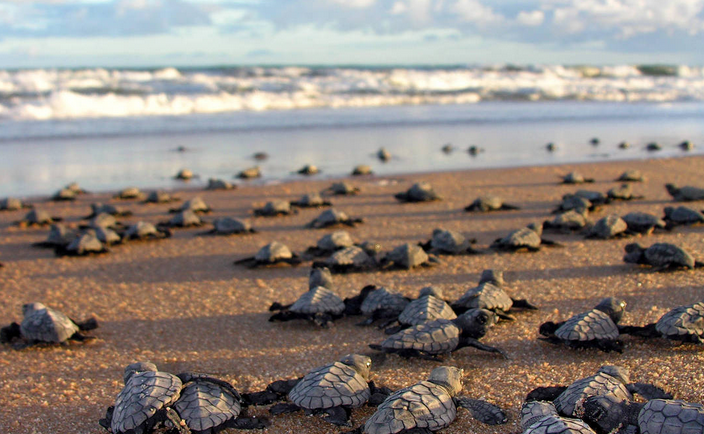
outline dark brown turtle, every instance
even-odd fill
[[[607,197],[609,201],[616,201],[614,200],[627,201],[641,199],[643,199],[643,196],[636,195],[633,193],[633,189],[630,184],[625,184],[625,183],[620,186],[610,189],[607,193]]]
[[[175,214],[167,221],[159,223],[158,226],[168,228],[178,228],[199,227],[203,225],[201,218],[194,212],[188,209],[180,211]]]
[[[438,201],[442,199],[433,189],[429,183],[422,181],[414,184],[405,192],[397,193],[394,197],[401,202],[413,203],[418,202],[423,202]]]
[[[685,201],[695,201],[704,200],[704,189],[702,188],[690,186],[680,187],[675,186],[674,184],[668,183],[665,187],[674,200],[680,202]]]
[[[497,319],[495,313],[482,309],[471,309],[453,320],[441,319],[409,327],[390,336],[378,345],[369,345],[372,349],[384,352],[397,354],[403,357],[419,357],[431,360],[439,360],[439,356],[446,355],[462,348],[470,346],[483,351],[497,353],[507,357],[503,350],[481,343],[478,339],[484,337],[489,328],[496,323]]]
[[[625,301],[610,297],[602,300],[594,309],[575,315],[567,320],[559,323],[547,322],[540,325],[539,332],[544,337],[539,339],[555,344],[564,344],[569,347],[578,348],[596,347],[603,351],[613,351],[622,352],[622,343],[618,340],[619,334],[618,324],[624,314],[626,305]]]
[[[139,240],[143,241],[148,240],[154,240],[168,238],[171,236],[171,231],[163,228],[158,228],[154,225],[148,222],[140,221],[130,226],[121,234],[123,241],[135,241]]]
[[[222,179],[210,178],[207,185],[205,189],[208,190],[232,190],[236,188],[236,186],[230,182]]]
[[[520,208],[514,205],[506,204],[500,197],[492,195],[484,195],[474,200],[471,204],[464,208],[465,211],[470,212],[486,212],[508,210],[519,210]]]
[[[318,229],[324,228],[348,226],[352,227],[365,221],[361,218],[352,218],[343,212],[332,208],[322,212],[320,215],[306,225],[306,227]]]
[[[101,242],[95,234],[95,232],[91,233],[87,233],[80,234],[69,243],[65,245],[60,245],[55,248],[55,254],[58,256],[84,256],[101,254],[109,252],[105,245]]]
[[[704,267],[704,263],[695,260],[688,252],[681,248],[669,243],[656,243],[647,248],[642,247],[639,243],[632,243],[625,246],[626,254],[623,259],[625,262],[652,266],[655,271],[662,271],[683,268],[691,269]]]
[[[616,180],[620,182],[644,182],[645,178],[640,170],[634,169],[630,169],[623,172]]]
[[[385,162],[389,161],[392,157],[391,153],[385,148],[383,147],[377,151],[376,155],[379,160],[383,162]]]
[[[23,319],[20,324],[14,322],[0,330],[0,343],[14,343],[16,348],[23,348],[27,346],[40,343],[57,344],[65,344],[69,341],[76,341],[81,342],[94,338],[80,333],[84,331],[89,331],[99,327],[96,318],[91,318],[83,322],[78,322],[71,319],[63,313],[37,302],[22,305]]]
[[[393,249],[381,258],[380,267],[384,269],[401,269],[408,270],[419,267],[432,267],[440,262],[434,255],[429,255],[419,246],[415,244],[407,243]]]
[[[26,214],[22,220],[16,222],[16,225],[23,228],[26,227],[42,226],[46,226],[62,221],[62,217],[58,217],[50,216],[47,212],[35,208],[30,211]]]
[[[428,242],[418,244],[426,251],[435,254],[446,255],[476,254],[480,252],[476,250],[470,245],[477,241],[474,239],[469,239],[459,232],[438,228],[433,230],[432,237]]]
[[[358,434],[430,433],[447,427],[456,419],[458,408],[466,408],[474,418],[486,424],[493,425],[502,424],[508,421],[505,413],[498,407],[486,401],[457,396],[462,390],[462,379],[463,371],[459,368],[444,366],[433,370],[427,380],[421,381],[409,387],[400,390],[392,394],[378,406],[377,410],[366,422],[363,426],[352,432]]]
[[[207,234],[212,235],[223,235],[246,234],[256,233],[257,231],[253,229],[249,221],[226,217],[218,218],[213,221],[213,229],[205,233]]]
[[[169,210],[170,213],[177,213],[181,211],[189,210],[195,213],[209,213],[213,210],[198,196],[184,202],[181,207]]]
[[[371,256],[362,248],[358,246],[350,246],[334,253],[323,262],[313,262],[313,268],[326,267],[333,273],[343,273],[368,271],[378,266],[375,258]]]
[[[388,321],[379,327],[385,327],[392,324],[393,322],[397,322],[399,326],[391,327],[385,330],[385,334],[394,334],[409,327],[434,321],[439,319],[452,320],[458,317],[451,306],[444,301],[442,291],[436,287],[429,286],[421,289],[418,298],[409,302],[398,315],[398,317]]]
[[[316,193],[309,193],[304,195],[297,201],[290,201],[291,206],[302,208],[316,208],[323,207],[332,206],[331,202],[324,200],[320,194]]]
[[[358,165],[353,169],[351,174],[354,176],[359,176],[372,175],[373,173],[371,167],[367,165]]]
[[[458,314],[462,314],[468,310],[476,308],[489,310],[495,313],[501,319],[512,320],[516,319],[510,312],[515,309],[537,310],[537,308],[524,299],[515,299],[509,296],[502,287],[504,282],[503,279],[503,272],[495,270],[484,270],[481,276],[478,286],[468,289],[458,300],[451,304],[452,309]]]
[[[542,245],[548,245],[553,246],[557,245],[555,242],[542,238],[543,229],[542,224],[531,224],[526,227],[510,232],[506,237],[496,239],[491,247],[498,250],[517,251],[525,250],[532,251],[538,251]]]
[[[585,236],[588,238],[606,239],[627,236],[628,225],[622,218],[615,214],[611,214],[598,220],[588,231]]]
[[[622,334],[628,334],[648,338],[662,337],[670,340],[677,341],[699,343],[704,343],[704,302],[698,302],[692,304],[676,307],[665,314],[655,323],[648,324],[644,326],[621,326],[620,330]]]
[[[156,190],[149,193],[144,200],[143,203],[149,203],[156,204],[176,202],[182,200],[179,198],[174,196],[167,192],[159,190]]]
[[[323,190],[321,193],[331,195],[339,195],[343,196],[356,195],[361,191],[359,188],[352,185],[346,182],[342,181],[343,182],[335,182],[329,187]]]
[[[261,169],[259,166],[255,166],[243,170],[239,172],[236,176],[237,178],[244,179],[254,179],[259,178],[262,176]]]
[[[294,266],[300,265],[302,261],[300,257],[285,245],[276,241],[274,241],[262,247],[253,257],[245,258],[235,261],[236,265],[242,264],[250,267],[251,268],[287,265]]]
[[[666,229],[666,222],[654,215],[641,212],[631,212],[621,217],[626,222],[629,233],[650,234],[657,228],[662,229]]]
[[[296,300],[293,304],[285,305],[275,302],[270,306],[269,311],[278,313],[273,314],[269,319],[270,322],[281,321],[287,321],[299,319],[305,319],[321,327],[326,327],[333,321],[342,317],[346,308],[344,301],[332,290],[322,286],[311,288],[311,289]]]
[[[314,256],[327,256],[339,250],[355,245],[355,244],[350,235],[347,231],[336,231],[325,235],[317,241],[316,246],[309,247],[306,251],[306,254]]]
[[[11,197],[8,197],[0,200],[0,211],[12,211],[24,209],[33,207],[32,206],[24,203],[19,199]]]
[[[547,220],[543,222],[543,228],[546,230],[551,230],[566,233],[578,231],[584,229],[588,223],[588,213],[587,209],[581,208],[578,211],[574,209],[557,214],[552,220]]]
[[[678,207],[664,207],[664,213],[665,215],[663,219],[666,223],[666,227],[669,229],[679,226],[686,226],[704,223],[704,213],[684,206],[680,206]]]
[[[577,172],[570,172],[562,177],[562,184],[574,184],[591,183],[595,182],[593,178],[585,178],[581,173]]]
[[[255,216],[259,216],[272,217],[288,215],[295,214],[297,211],[291,208],[291,205],[289,201],[281,200],[274,200],[266,203],[263,207],[255,209],[253,212]]]

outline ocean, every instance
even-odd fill
[[[188,168],[200,176],[188,186],[199,187],[212,177],[231,179],[238,171],[259,164],[264,176],[256,182],[279,182],[300,177],[293,172],[305,164],[314,164],[322,170],[321,177],[347,176],[356,164],[369,164],[378,175],[433,171],[679,156],[685,154],[677,145],[686,139],[697,145],[704,142],[704,68],[621,66],[585,67],[541,66],[461,66],[402,68],[312,68],[308,67],[172,68],[145,70],[100,69],[0,71],[0,197],[49,195],[72,180],[93,191],[109,191],[133,185],[143,188],[178,188],[184,185],[171,179],[180,168]],[[384,146],[394,157],[384,164],[373,154]],[[251,155],[266,151],[271,158],[257,163]],[[663,150],[649,153],[644,147],[655,141]],[[485,150],[472,157],[466,150],[473,145]],[[556,143],[557,152],[546,153],[545,144]],[[448,154],[440,151],[446,143],[456,150]],[[626,150],[617,147],[624,140],[632,145]],[[703,152],[701,145],[691,152]],[[589,141],[599,138],[596,146]]]

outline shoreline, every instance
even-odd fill
[[[24,212],[0,212],[0,283],[5,298],[0,310],[3,324],[21,319],[21,304],[39,300],[79,320],[94,314],[100,323],[93,344],[16,350],[0,348],[4,383],[0,397],[0,425],[15,433],[105,433],[96,423],[121,389],[123,367],[137,360],[150,360],[169,372],[203,371],[232,382],[241,393],[260,389],[273,380],[294,377],[351,352],[371,353],[367,345],[384,339],[383,331],[355,326],[359,318],[344,318],[323,331],[303,322],[269,323],[267,308],[273,302],[292,303],[307,287],[308,264],[299,267],[252,270],[231,265],[234,260],[250,255],[267,242],[279,240],[299,253],[332,230],[310,230],[303,227],[322,210],[301,210],[297,215],[271,219],[251,217],[252,206],[277,198],[291,199],[329,186],[331,179],[304,179],[274,185],[244,186],[232,191],[179,191],[184,200],[199,195],[215,210],[206,220],[226,216],[251,219],[259,234],[229,237],[198,237],[203,228],[176,230],[173,238],[152,243],[136,243],[114,247],[109,254],[90,258],[55,258],[51,252],[30,248],[32,242],[44,240],[48,229],[21,230],[9,225]],[[632,381],[655,381],[681,399],[693,402],[704,401],[704,377],[695,374],[704,366],[700,348],[692,345],[673,346],[665,341],[624,338],[624,354],[569,350],[536,340],[540,322],[563,319],[593,307],[604,296],[622,296],[628,304],[623,324],[642,324],[653,321],[672,307],[704,299],[703,270],[658,273],[622,262],[624,244],[668,242],[687,247],[698,260],[704,258],[704,227],[696,226],[630,239],[591,242],[577,235],[549,234],[565,247],[530,253],[442,257],[443,263],[431,269],[334,275],[337,291],[343,297],[354,295],[366,284],[378,284],[414,297],[427,284],[439,285],[448,299],[457,299],[467,288],[475,286],[483,268],[505,269],[508,292],[516,298],[525,298],[541,308],[535,313],[517,314],[517,321],[497,324],[481,341],[506,350],[509,361],[469,348],[458,351],[445,363],[465,369],[463,395],[489,400],[507,410],[510,419],[507,425],[484,426],[461,410],[456,421],[442,433],[481,432],[507,434],[517,432],[519,402],[533,387],[567,383],[594,373],[604,363],[629,367]],[[611,213],[622,214],[634,210],[656,213],[673,204],[663,184],[703,186],[704,155],[672,158],[447,171],[389,176],[344,178],[363,189],[358,196],[332,198],[335,207],[367,222],[348,231],[356,241],[375,240],[388,250],[402,243],[425,241],[436,227],[462,231],[477,238],[482,249],[495,238],[531,222],[544,220],[562,195],[582,188],[603,191],[620,184],[613,180],[628,167],[640,169],[648,179],[632,186],[644,200],[612,204],[592,216],[592,221]],[[388,356],[382,364],[372,366],[372,380],[395,390],[423,379],[438,363]],[[301,414],[276,416],[265,433],[301,432],[314,434],[345,431]],[[398,204],[392,196],[420,180],[428,180],[445,200],[426,204]],[[108,199],[111,195],[103,193],[80,197],[76,203],[48,203],[41,207],[76,224],[91,203]],[[464,213],[461,209],[480,195],[491,193],[523,207],[519,210],[485,214]],[[170,205],[141,205],[126,201],[111,201],[135,212],[126,222],[163,220]],[[558,176],[576,169],[597,182],[580,186],[560,185]],[[373,413],[367,407],[352,411],[355,427]],[[264,416],[267,409],[258,407],[249,413]],[[693,202],[695,208],[704,208],[704,202]]]

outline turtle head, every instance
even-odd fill
[[[459,368],[446,366],[442,366],[434,369],[430,374],[428,381],[445,387],[451,396],[454,396],[461,392],[463,388],[462,382],[463,370]]]
[[[482,273],[480,277],[479,284],[488,282],[493,284],[497,286],[502,286],[505,282],[503,276],[503,271],[499,270],[489,269],[485,269]]]
[[[624,313],[625,313],[626,303],[625,301],[617,298],[609,297],[602,300],[594,309],[599,310],[605,313],[617,324],[621,319]]]
[[[543,230],[543,224],[541,223],[532,223],[528,225],[527,226],[527,227],[535,232],[540,236],[542,236]]]
[[[664,210],[665,218],[670,218],[675,209],[676,208],[672,207],[668,206],[669,207],[665,207]]]
[[[665,185],[665,187],[670,195],[674,195],[673,196],[679,193],[679,188],[673,184],[671,183],[669,183]]]
[[[452,321],[461,329],[461,335],[464,337],[468,337],[478,339],[482,337],[486,334],[490,327],[494,325],[497,321],[497,315],[490,311],[485,309],[478,309],[474,308],[467,311]]]
[[[521,410],[521,425],[524,431],[539,419],[546,416],[558,414],[553,402],[539,401],[531,401],[523,403]]]
[[[340,362],[351,367],[361,375],[365,380],[369,380],[370,371],[372,362],[370,357],[358,354],[349,354],[344,356],[340,360]]]
[[[443,293],[441,289],[437,287],[433,286],[429,286],[421,289],[419,293],[419,298],[424,296],[428,296],[431,295],[437,298],[442,299],[443,299]]]
[[[22,308],[23,315],[25,316],[35,311],[46,309],[45,305],[41,303],[36,302],[34,303],[28,303],[23,305]]]
[[[608,375],[617,379],[624,384],[630,384],[629,370],[623,367],[610,365],[606,365],[601,367],[598,371],[598,373],[602,373]]]
[[[646,249],[641,246],[640,244],[636,243],[631,243],[625,246],[626,255],[624,256],[623,260],[628,263],[640,263],[643,257],[643,255]]]
[[[123,379],[125,385],[133,375],[139,373],[143,372],[154,371],[154,372],[158,370],[156,365],[150,362],[137,362],[127,366],[124,370],[124,374]]]

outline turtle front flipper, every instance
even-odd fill
[[[323,419],[335,425],[340,426],[352,426],[349,420],[351,411],[347,408],[342,406],[336,406],[338,407],[327,408],[322,412],[327,415],[323,417]]]
[[[699,261],[695,261],[694,269],[695,268],[704,268],[704,262]]]
[[[550,321],[543,323],[539,326],[539,334],[548,338],[555,337],[555,331],[563,325],[564,325],[564,322],[557,323]]]
[[[408,326],[399,324],[399,325],[391,327],[386,328],[385,330],[385,334],[389,335],[393,335],[399,332],[408,328]]]
[[[15,339],[21,339],[21,331],[20,326],[17,322],[12,322],[9,326],[3,327],[0,331],[0,343],[11,343]]]
[[[257,418],[259,417],[238,417],[230,420],[225,423],[223,427],[229,428],[245,430],[264,429],[270,426],[270,421],[266,418]]]
[[[106,411],[105,417],[100,419],[98,422],[100,426],[109,431],[111,426],[114,409],[114,406],[110,406]]]
[[[483,423],[490,425],[497,425],[506,423],[508,419],[503,410],[497,406],[486,401],[461,397],[457,397],[453,399],[456,406],[469,410],[473,417]]]
[[[284,380],[278,380],[271,383],[262,391],[242,394],[243,405],[249,406],[252,405],[258,406],[271,404],[278,401],[285,400],[288,394],[301,379],[300,377],[296,379]]]
[[[292,304],[284,305],[281,304],[277,302],[275,302],[269,307],[269,311],[273,312],[274,311],[279,311],[286,310],[292,306]]]
[[[297,412],[302,410],[302,408],[294,404],[286,403],[282,403],[272,406],[269,410],[269,412],[274,415],[284,414]]]
[[[467,337],[460,337],[459,342],[455,350],[465,347],[473,347],[482,351],[490,352],[495,353],[501,354],[505,359],[509,359],[508,355],[503,350],[484,344],[480,342],[476,339]]]
[[[630,393],[639,395],[647,400],[660,399],[672,399],[674,398],[672,394],[657,386],[649,383],[636,382],[625,385]]]
[[[541,238],[541,245],[543,245],[553,247],[563,247],[562,244],[559,243],[549,239]]]
[[[517,299],[511,298],[513,305],[512,303],[512,308],[516,308],[530,310],[538,310],[540,309],[536,306],[532,304],[525,299]]]
[[[619,353],[623,353],[623,343],[618,340],[603,339],[599,339],[595,341],[595,346],[601,350],[601,351],[608,352],[614,351]]]
[[[390,388],[386,387],[377,387],[373,381],[369,381],[368,384],[371,394],[371,396],[367,402],[367,406],[376,407],[386,400],[386,398],[394,392]]]
[[[567,388],[567,386],[550,386],[546,387],[539,387],[534,389],[528,393],[525,399],[526,402],[537,401],[541,401],[552,402],[556,400]]]
[[[500,208],[500,210],[520,210],[521,208],[517,206],[509,204],[504,203]]]
[[[505,312],[501,310],[496,310],[495,312],[498,317],[503,320],[511,321],[515,321],[516,319],[516,317],[509,313]]]
[[[618,326],[619,333],[634,336],[646,338],[650,338],[661,337],[660,333],[656,329],[656,323],[652,323],[644,326]]]
[[[305,314],[296,313],[289,310],[282,310],[277,313],[271,316],[268,321],[271,322],[279,321],[284,322],[299,319],[309,319],[309,315]]]

